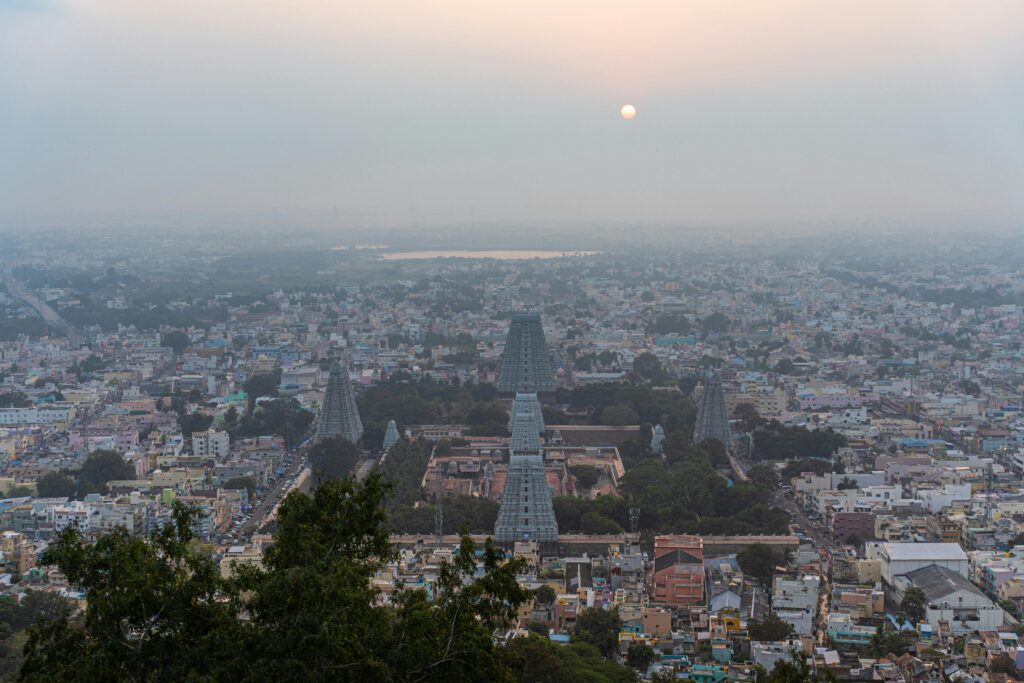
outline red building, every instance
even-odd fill
[[[833,538],[840,542],[845,542],[849,537],[854,537],[862,541],[874,539],[875,535],[875,517],[871,512],[856,511],[854,512],[832,512],[830,521]]]
[[[671,535],[655,537],[654,546],[653,598],[656,603],[676,607],[688,607],[703,603],[705,580],[703,558],[703,539],[699,536]]]

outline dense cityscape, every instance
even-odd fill
[[[562,250],[505,249],[484,254],[410,239],[421,251],[310,236],[213,245],[197,236],[152,236],[125,244],[116,232],[54,237],[5,236],[0,293],[0,473],[2,680],[142,679],[147,680],[295,679],[601,681],[1012,681],[1024,664],[1020,618],[1024,604],[1024,351],[1021,346],[1024,288],[1019,239],[945,237],[922,244],[909,234],[782,241],[775,245],[668,243],[655,252],[599,238]]]

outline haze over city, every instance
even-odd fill
[[[337,229],[371,225],[434,227],[457,221],[499,232],[502,225],[615,223],[756,228],[804,225],[804,230],[900,226],[968,230],[1013,228],[1024,210],[1024,5],[1018,2],[735,2],[705,1],[480,3],[450,0],[432,3],[119,1],[4,0],[0,10],[0,225],[53,227],[269,225]],[[628,122],[617,114],[628,103],[640,113]]]
[[[1024,1],[850,0],[434,0],[0,0],[0,683],[305,683],[1024,683]]]

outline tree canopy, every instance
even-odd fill
[[[360,460],[360,454],[355,445],[343,438],[328,438],[320,441],[308,449],[308,457],[312,470],[314,481],[318,484],[328,481],[341,479],[353,472]]]
[[[829,429],[822,430],[818,429],[812,430],[796,427],[788,427],[773,419],[772,421],[757,428],[754,434],[754,460],[784,460],[814,458],[831,459],[839,447],[846,445],[846,440],[844,436]]]
[[[622,627],[622,622],[616,609],[586,608],[579,612],[571,634],[572,640],[588,643],[596,648],[606,657],[610,658],[614,657],[618,644],[618,634]]]
[[[744,573],[760,580],[765,583],[769,583],[772,579],[776,566],[786,563],[784,555],[770,546],[759,543],[755,543],[742,548],[737,554],[737,561]]]
[[[190,339],[187,334],[179,330],[175,330],[162,336],[161,345],[165,347],[171,348],[176,355],[180,355],[190,343]]]
[[[748,623],[748,634],[751,640],[755,641],[772,642],[783,640],[793,634],[794,630],[793,625],[780,617],[774,612],[770,612],[762,621],[752,620]]]
[[[56,563],[71,583],[85,592],[88,606],[80,616],[63,610],[30,629],[22,677],[25,681],[202,681],[327,680],[350,681],[520,681],[527,659],[518,649],[496,646],[492,633],[510,624],[531,594],[515,581],[523,561],[509,560],[488,544],[479,550],[467,536],[451,561],[443,565],[431,597],[422,589],[399,587],[384,602],[369,580],[394,555],[388,539],[383,503],[388,485],[373,473],[361,485],[348,478],[321,485],[312,496],[293,491],[281,505],[273,543],[260,566],[237,566],[231,577],[220,576],[216,563],[191,549],[192,511],[178,504],[172,523],[146,541],[119,529],[101,535],[95,544],[88,543],[73,529],[63,532],[44,559]]]
[[[900,604],[900,610],[913,624],[917,624],[921,622],[926,618],[927,604],[927,597],[923,590],[916,586],[912,586],[906,591]]]

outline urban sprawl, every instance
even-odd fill
[[[492,637],[499,648],[541,637],[556,653],[588,641],[607,663],[641,680],[764,681],[779,664],[825,681],[1012,681],[1024,664],[1020,617],[1024,606],[1024,350],[1024,273],[996,250],[890,248],[845,252],[813,245],[762,252],[738,246],[647,253],[569,252],[544,258],[380,258],[381,248],[282,246],[278,253],[182,244],[171,258],[166,244],[129,249],[111,241],[15,250],[0,265],[0,594],[13,606],[58,598],[82,614],[90,595],[62,572],[48,551],[71,529],[90,543],[115,532],[146,539],[175,523],[179,503],[191,509],[192,546],[227,575],[264,562],[283,501],[339,480],[388,482],[385,511],[394,553],[370,578],[376,601],[385,605],[400,588],[420,588],[433,600],[464,537],[520,560],[516,582],[532,596]],[[8,672],[19,665],[23,626],[4,632]]]

